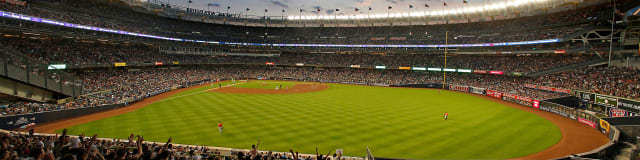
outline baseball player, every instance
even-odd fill
[[[445,112],[444,115],[443,115],[445,120],[447,120],[448,116],[448,114],[449,113]]]
[[[224,132],[222,132],[223,128],[223,124],[219,121],[218,126],[220,135],[221,134]]]

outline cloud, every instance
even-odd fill
[[[289,1],[287,0],[269,0],[269,4],[270,3],[273,5],[278,6],[284,8],[289,8],[289,7],[286,3]]]
[[[324,11],[328,14],[332,14],[336,11],[335,10],[331,9]]]
[[[208,6],[215,7],[220,7],[221,5],[217,3],[211,3],[209,4],[208,5]]]
[[[396,4],[400,2],[404,2],[406,0],[384,0],[391,3]]]
[[[314,8],[310,11],[313,13],[319,13],[318,10],[322,10],[322,7],[320,6],[314,6],[311,8]]]

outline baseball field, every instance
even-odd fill
[[[99,134],[99,137],[112,138],[125,138],[131,133],[145,135],[145,140],[163,142],[171,135],[176,143],[248,149],[260,139],[260,150],[287,151],[291,148],[302,153],[315,153],[316,145],[322,153],[343,148],[346,156],[365,156],[365,147],[369,147],[376,157],[385,157],[415,159],[503,159],[527,156],[544,150],[559,142],[562,137],[561,129],[550,121],[533,113],[465,93],[428,89],[419,89],[361,86],[354,85],[273,81],[251,81],[235,82],[225,81],[220,85],[228,87],[219,88],[220,84],[206,85],[177,93],[149,104],[144,107],[125,113],[73,126],[68,128],[70,134]],[[225,125],[222,135],[218,131],[217,124],[220,120]],[[446,121],[442,115],[449,112],[449,117]]]

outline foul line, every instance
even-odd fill
[[[239,83],[235,83],[230,85],[226,85],[221,87],[216,87],[209,89],[188,94],[179,96],[173,97],[168,98],[156,101],[152,103],[149,104],[151,104],[164,101],[171,100],[184,97],[193,95],[203,93],[205,92],[214,90],[222,88],[231,87],[235,85],[241,84],[247,82],[241,82]]]

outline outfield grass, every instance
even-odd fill
[[[260,138],[260,150],[287,151],[292,148],[303,153],[314,153],[317,145],[323,154],[330,150],[343,149],[347,156],[365,156],[364,148],[368,145],[376,157],[385,157],[419,159],[504,159],[524,156],[538,152],[558,142],[561,138],[560,129],[549,121],[528,112],[462,93],[445,91],[438,95],[438,90],[393,88],[334,84],[327,84],[331,87],[326,90],[308,93],[267,95],[255,94],[232,94],[203,91],[212,87],[198,88],[174,95],[172,99],[159,102],[129,113],[71,127],[68,133],[75,134],[86,133],[90,135],[96,133],[101,137],[125,138],[131,133],[145,135],[145,140],[162,142],[172,135],[175,143],[216,146],[247,149]],[[225,124],[224,134],[219,134],[216,125],[219,120]],[[445,111],[450,113],[449,120],[444,121],[442,115]]]

